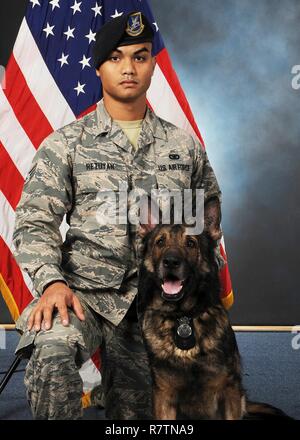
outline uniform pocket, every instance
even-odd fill
[[[117,265],[112,255],[107,258],[98,259],[92,258],[75,251],[69,255],[68,261],[64,265],[63,270],[70,274],[72,279],[71,284],[80,289],[83,288],[85,289],[96,290],[100,288],[106,288],[111,287],[117,289],[121,286],[126,269],[126,265],[122,266]]]
[[[112,170],[102,171],[96,170],[82,173],[76,175],[77,185],[77,194],[102,191],[120,191],[120,183],[128,183],[127,174],[126,170]]]
[[[165,188],[170,190],[175,189],[189,189],[191,184],[192,164],[192,159],[188,158],[179,160],[171,160],[168,158],[162,158],[157,161],[156,179],[157,177],[158,188]]]
[[[82,226],[84,230],[97,236],[105,234],[118,236],[127,235],[127,208],[126,204],[127,198],[127,175],[126,171],[112,170],[111,172],[107,171],[91,171],[79,174],[76,177],[77,182],[76,195],[76,210],[82,222]]]

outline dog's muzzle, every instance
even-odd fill
[[[163,282],[161,285],[162,289],[162,298],[169,301],[176,301],[180,300],[183,296],[183,281],[184,283],[183,274],[183,269],[184,267],[183,262],[180,257],[174,254],[169,252],[163,257],[162,262],[161,271]]]

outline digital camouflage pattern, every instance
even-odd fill
[[[100,224],[97,217],[101,202],[97,195],[99,190],[118,192],[120,183],[127,184],[129,190],[133,189],[150,194],[152,188],[165,188],[172,190],[181,190],[185,188],[198,188],[204,190],[205,199],[221,194],[218,184],[205,152],[198,141],[182,130],[158,117],[148,108],[146,112],[136,150],[132,146],[120,126],[110,118],[101,99],[95,111],[51,134],[42,144],[37,152],[25,183],[21,199],[16,210],[16,222],[14,234],[15,256],[21,268],[29,273],[38,296],[42,295],[45,285],[54,280],[65,281],[95,311],[116,325],[120,323],[137,293],[137,276],[139,242],[136,238],[136,227],[131,224]],[[59,228],[65,214],[70,227],[63,244]]]
[[[42,330],[38,332],[26,330],[26,322],[32,309],[36,304],[36,298],[24,312],[23,325],[18,325],[23,334],[16,352],[31,358],[26,366],[25,383],[28,401],[35,419],[55,420],[78,419],[82,417],[82,407],[81,403],[82,389],[82,380],[78,369],[86,362],[101,344],[102,350],[102,366],[101,370],[102,380],[101,386],[97,386],[97,395],[93,400],[105,407],[105,414],[108,419],[121,419],[125,420],[151,418],[151,378],[147,358],[139,325],[137,321],[126,315],[119,326],[115,326],[108,321],[100,318],[84,301],[82,304],[86,318],[83,322],[78,319],[73,311],[69,309],[70,323],[66,328],[62,325],[58,313],[54,315],[52,328],[46,331]]]
[[[105,414],[108,419],[121,419],[125,420],[144,419],[152,419],[152,383],[148,357],[145,347],[139,323],[125,318],[116,328],[114,335],[106,347],[106,354],[104,358],[103,373],[103,389],[105,409]]]

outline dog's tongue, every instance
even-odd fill
[[[177,281],[165,281],[162,285],[162,287],[163,289],[166,294],[176,294],[180,291],[182,287],[182,282],[179,280],[175,280]]]

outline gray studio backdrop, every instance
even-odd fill
[[[300,0],[187,0],[183,1],[163,0],[150,0],[155,17],[176,70],[206,144],[209,157],[217,175],[223,194],[223,227],[236,303],[230,312],[233,324],[249,325],[300,325],[299,288],[299,236],[300,212],[299,195],[300,155],[300,89],[292,88],[293,66],[300,65]],[[5,64],[25,9],[26,0],[0,0],[0,64]]]

